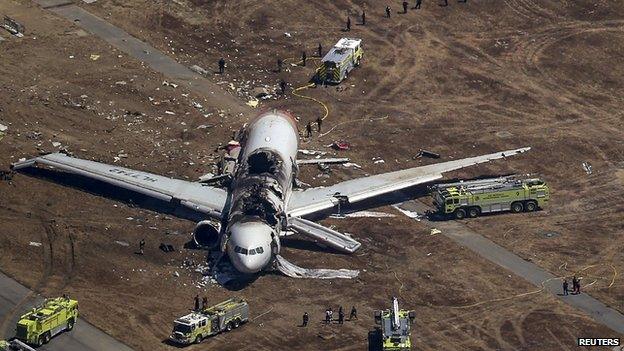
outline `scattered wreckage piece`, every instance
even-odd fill
[[[337,150],[349,150],[350,148],[350,143],[345,141],[336,141],[330,145],[333,148]]]
[[[7,16],[4,17],[4,22],[2,26],[5,29],[10,33],[20,38],[24,36],[25,28],[22,24]]]
[[[415,157],[415,158],[426,157],[435,159],[439,159],[440,158],[440,154],[428,150],[422,149],[420,149],[418,153]]]
[[[593,169],[591,164],[588,162],[583,162],[582,165],[582,167],[587,174],[587,175],[591,175],[593,173]]]
[[[285,275],[294,278],[302,278],[325,279],[351,279],[356,278],[359,274],[359,270],[337,269],[308,269],[300,267],[288,261],[282,255],[276,255],[276,268]]]
[[[297,164],[299,165],[312,164],[340,164],[347,163],[351,160],[348,158],[327,158],[323,159],[315,159],[297,160]]]

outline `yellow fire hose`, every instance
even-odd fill
[[[300,94],[299,91],[307,89],[316,86],[316,84],[312,83],[293,89],[292,94],[297,97],[313,101],[319,104],[323,107],[325,111],[323,117],[320,119],[323,120],[328,117],[329,111],[329,110],[326,104],[316,98],[305,95]]]

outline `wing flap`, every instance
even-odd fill
[[[298,233],[306,236],[317,242],[343,252],[352,253],[356,251],[362,244],[347,235],[346,235],[311,221],[294,217],[289,219],[289,226]]]

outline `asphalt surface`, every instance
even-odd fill
[[[183,85],[187,85],[190,89],[202,95],[207,101],[209,105],[231,113],[244,114],[251,112],[248,108],[232,95],[225,92],[221,87],[185,66],[148,44],[132,36],[123,30],[77,6],[66,0],[35,0],[35,2],[44,8],[68,20],[100,38],[134,58],[147,64],[151,69],[164,75],[173,81]],[[211,74],[215,74],[208,68],[204,67]]]
[[[71,332],[64,332],[53,338],[50,343],[41,347],[37,348],[38,350],[61,351],[131,351],[131,349],[92,325],[83,319],[79,319],[74,328]],[[9,339],[14,336],[14,328],[21,315],[37,304],[43,301],[42,297],[36,296],[28,289],[4,274],[0,272],[0,319],[2,330],[0,330],[0,338]]]
[[[449,220],[437,222],[423,221],[433,228],[440,229],[441,234],[451,239],[460,245],[467,248],[494,263],[512,272],[533,284],[556,296],[559,300],[584,312],[597,322],[619,333],[624,335],[624,315],[606,305],[584,292],[578,295],[562,296],[562,282],[561,278],[518,256],[477,233],[458,221]],[[417,200],[413,200],[402,203],[399,207],[406,210],[422,213],[432,209]]]

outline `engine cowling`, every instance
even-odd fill
[[[213,249],[219,246],[220,240],[220,224],[207,220],[198,222],[193,232],[193,240],[196,245],[200,248],[207,249]]]

